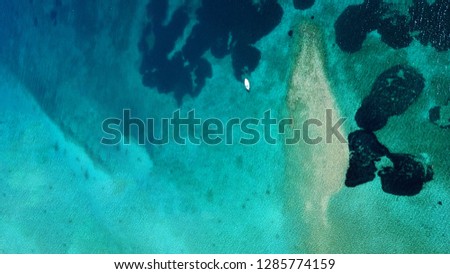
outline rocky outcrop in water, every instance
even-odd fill
[[[433,179],[433,170],[431,166],[426,164],[420,159],[409,154],[391,154],[387,157],[393,162],[393,166],[385,167],[377,173],[381,179],[383,192],[401,196],[411,196],[419,194],[423,187],[423,184]]]
[[[363,128],[370,131],[375,131],[384,127],[390,116],[399,115],[405,112],[411,104],[413,104],[423,90],[425,85],[425,81],[422,75],[413,67],[406,65],[397,65],[385,71],[377,77],[370,93],[363,101],[361,106],[356,113],[355,119],[359,127]]]
[[[373,132],[363,130],[360,130],[350,133],[348,139],[350,154],[350,164],[347,171],[345,185],[349,187],[354,187],[361,184],[372,181],[375,177],[377,170],[375,162],[380,160],[380,158],[388,154],[389,150],[377,140],[377,138]]]
[[[413,5],[409,8],[410,19],[410,30],[413,32],[417,32],[416,39],[425,46],[429,44],[432,46],[438,51],[446,51],[450,49],[450,1],[446,0],[437,0],[431,5],[425,0],[415,0]]]
[[[381,40],[385,43],[392,48],[397,49],[404,48],[410,45],[413,40],[412,36],[410,35],[409,22],[408,18],[404,15],[395,14],[382,20],[381,21],[377,32],[381,35]]]
[[[150,87],[156,87],[160,93],[173,93],[179,105],[185,95],[197,96],[201,91],[207,79],[212,77],[212,66],[204,56],[208,49],[215,58],[223,58],[232,53],[234,74],[237,80],[242,81],[244,76],[255,70],[261,58],[261,52],[253,45],[273,30],[280,22],[283,14],[283,10],[276,0],[269,0],[256,3],[251,0],[221,0],[215,1],[203,0],[196,12],[197,22],[193,27],[184,44],[180,46],[181,50],[175,50],[175,44],[182,36],[190,20],[190,8],[187,3],[178,8],[169,19],[169,23],[165,24],[168,13],[168,2],[164,0],[151,0],[147,6],[148,22],[144,29],[139,47],[143,57],[140,69],[143,85]]]
[[[304,10],[311,8],[314,5],[315,1],[316,0],[293,0],[294,7],[295,9]]]
[[[446,105],[440,106],[436,106],[430,109],[429,112],[429,120],[434,124],[438,126],[443,129],[450,129],[450,100]]]
[[[334,25],[336,36],[336,43],[343,51],[351,53],[358,52],[362,47],[363,42],[366,38],[367,34],[375,30],[379,27],[384,9],[381,1],[365,0],[363,4],[359,5],[352,5],[346,8],[336,21]]]
[[[391,116],[402,114],[413,104],[424,89],[425,81],[422,75],[413,67],[406,65],[397,65],[386,70],[378,76],[369,95],[363,101],[355,116],[358,126],[364,129],[353,132],[348,137],[350,156],[349,167],[347,171],[345,185],[349,187],[354,187],[374,180],[377,173],[381,180],[383,191],[390,194],[402,196],[410,196],[418,194],[422,189],[425,182],[432,180],[433,176],[433,168],[424,160],[409,154],[399,154],[391,153],[388,148],[379,142],[374,132],[383,128]],[[430,120],[435,122],[440,120],[440,109],[433,108],[430,112]],[[380,161],[383,156],[387,159],[378,168],[376,162]]]
[[[336,42],[341,49],[346,52],[353,53],[360,50],[365,39],[368,33],[377,30],[381,36],[381,40],[389,46],[395,49],[405,48],[412,42],[414,38],[424,45],[430,45],[438,51],[447,51],[450,47],[450,1],[446,0],[437,0],[430,4],[425,0],[415,0],[408,10],[408,13],[404,14],[395,9],[395,5],[379,0],[365,0],[363,4],[348,6],[337,19],[335,23]]]

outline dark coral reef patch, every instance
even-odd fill
[[[389,150],[377,140],[377,138],[373,132],[361,130],[350,133],[348,138],[350,154],[350,164],[347,171],[345,185],[349,187],[354,187],[361,184],[372,181],[375,177],[377,170],[375,162],[380,160],[380,158],[389,154]]]
[[[156,87],[160,93],[173,93],[179,105],[185,95],[197,96],[205,84],[207,78],[211,78],[213,73],[211,64],[203,56],[208,49],[215,58],[223,58],[228,55],[232,55],[235,79],[241,81],[245,73],[249,74],[256,69],[261,57],[261,52],[253,45],[258,41],[273,30],[280,22],[283,14],[283,10],[276,0],[267,0],[256,3],[251,0],[203,0],[196,12],[197,21],[179,51],[175,49],[175,44],[182,38],[190,19],[188,11],[190,7],[186,5],[179,7],[173,14],[168,23],[164,24],[168,15],[168,0],[151,0],[147,6],[148,20],[143,32],[139,47],[143,57],[140,69],[144,85],[150,87]]]
[[[314,5],[315,1],[316,0],[293,0],[294,7],[295,9],[304,10],[311,8]]]
[[[335,23],[336,42],[341,49],[346,52],[352,53],[360,50],[365,39],[368,33],[377,30],[381,36],[381,40],[389,46],[395,49],[406,48],[415,38],[424,45],[430,45],[438,51],[447,51],[450,47],[450,1],[446,0],[437,0],[432,4],[428,4],[427,0],[414,0],[412,5],[409,8],[407,14],[401,14],[392,4],[378,0],[365,0],[361,5],[349,5],[338,18]]]
[[[432,107],[429,111],[429,121],[436,125],[443,129],[450,129],[450,99],[445,105]]]
[[[380,25],[382,16],[385,12],[385,8],[381,0],[365,0],[363,4],[359,5],[349,5],[338,18],[334,25],[336,36],[336,43],[343,51],[351,53],[358,52],[362,47],[363,42],[366,38],[367,34],[377,29]]]
[[[388,193],[400,196],[413,196],[419,194],[422,189],[424,184],[433,179],[433,170],[431,166],[425,163],[419,158],[409,154],[391,154],[387,157],[393,162],[393,166],[385,167],[377,173],[380,176],[383,190]]]
[[[395,14],[391,16],[386,18],[381,21],[379,26],[378,31],[381,36],[381,40],[385,43],[392,48],[396,49],[400,49],[409,46],[413,39],[410,34],[409,23],[407,16],[403,15]]]
[[[376,174],[380,177],[383,191],[390,194],[402,196],[412,196],[420,193],[425,183],[433,179],[433,169],[425,160],[410,154],[401,154],[391,153],[387,147],[379,142],[374,132],[383,128],[391,116],[400,115],[406,111],[410,105],[414,103],[424,88],[425,81],[422,75],[413,67],[406,65],[396,65],[386,70],[378,76],[372,88],[371,92],[363,101],[355,116],[358,127],[364,128],[351,133],[348,138],[350,155],[349,167],[347,171],[345,185],[350,188],[375,180]],[[435,108],[430,113],[430,120],[434,121],[440,118]],[[384,162],[379,161],[384,157]]]
[[[437,0],[431,5],[425,0],[415,0],[414,5],[410,7],[409,12],[411,18],[410,23],[410,30],[419,33],[415,36],[424,46],[429,44],[432,46],[438,51],[446,51],[450,49],[450,1],[446,0]]]
[[[378,130],[384,127],[390,116],[399,115],[405,112],[411,104],[413,104],[418,97],[422,92],[425,86],[425,81],[422,75],[413,67],[406,65],[397,65],[388,69],[378,76],[372,87],[371,93],[364,99],[361,106],[356,113],[355,119],[359,127],[372,131]]]

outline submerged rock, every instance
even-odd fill
[[[448,102],[446,105],[442,106],[438,106],[434,107],[429,110],[429,120],[434,124],[444,129],[450,129],[450,105]]]
[[[381,17],[385,10],[381,0],[365,0],[363,4],[359,5],[351,5],[346,8],[336,21],[334,25],[336,36],[336,43],[343,51],[351,53],[359,51],[362,47],[362,45],[368,33],[375,30],[379,27],[381,21]]]
[[[380,24],[378,31],[381,36],[381,40],[389,46],[395,49],[406,48],[413,40],[409,32],[409,22],[407,16],[395,14],[390,17],[383,19]]]
[[[349,187],[354,187],[361,184],[372,181],[375,177],[377,170],[375,162],[380,160],[382,157],[387,155],[389,151],[385,146],[380,143],[373,132],[363,130],[360,130],[350,133],[348,139],[350,154],[350,164],[346,174],[346,178],[345,185]]]
[[[450,49],[450,1],[446,0],[437,0],[430,5],[424,0],[416,0],[409,10],[410,18],[411,16],[410,25],[411,30],[417,32],[416,38],[424,45],[430,44],[438,51],[445,51]]]
[[[426,0],[415,0],[413,5],[409,7],[410,23],[410,30],[413,31],[419,31],[427,28],[430,23],[430,6]]]
[[[189,95],[193,97],[198,96],[205,84],[207,78],[211,78],[213,74],[211,63],[203,56],[209,49],[214,58],[223,58],[228,55],[232,54],[234,74],[240,82],[244,73],[251,73],[258,65],[261,54],[253,45],[263,37],[270,33],[280,22],[283,15],[283,10],[276,0],[269,0],[257,2],[250,0],[219,0],[215,1],[201,0],[201,6],[196,10],[197,22],[192,28],[183,45],[176,45],[181,39],[191,19],[191,9],[188,4],[184,4],[180,7],[168,18],[168,5],[166,0],[150,0],[147,9],[148,22],[144,27],[141,39],[138,45],[142,55],[140,70],[143,85],[149,87],[156,87],[160,93],[172,93],[178,104],[181,105],[184,96]]]
[[[196,11],[198,21],[182,49],[183,54],[187,60],[191,62],[197,60],[209,49],[215,58],[223,58],[231,53],[236,52],[235,48],[238,44],[241,48],[253,45],[263,37],[267,35],[280,23],[284,12],[282,8],[276,0],[269,0],[256,3],[250,0],[219,0],[215,1],[203,0],[201,7]],[[254,64],[254,58],[247,58],[251,63],[244,66],[251,66]],[[235,75],[240,75],[240,71],[235,71]],[[232,60],[236,62],[244,62],[240,60]],[[240,77],[235,77],[240,81]]]
[[[256,48],[252,46],[248,45],[236,45],[232,53],[232,64],[234,72],[236,79],[243,79],[243,76],[249,74],[255,70],[261,58],[261,52]]]
[[[437,0],[430,4],[425,0],[414,0],[412,5],[407,9],[409,14],[401,15],[401,12],[395,9],[396,6],[380,0],[366,0],[363,4],[348,6],[335,22],[336,42],[342,50],[351,53],[355,52],[361,49],[363,43],[368,33],[377,29],[381,36],[384,43],[395,49],[406,48],[412,41],[414,37],[424,45],[430,44],[438,51],[447,51],[450,47],[450,0]]]
[[[412,196],[418,194],[423,189],[423,184],[433,179],[433,171],[432,166],[426,163],[426,159],[408,154],[400,154],[390,153],[388,149],[376,139],[377,138],[373,132],[362,130],[358,130],[350,134],[348,138],[350,154],[350,164],[347,171],[345,185],[348,187],[354,187],[371,181],[375,179],[376,173],[380,177],[383,191],[390,194],[402,196]],[[382,157],[386,157],[391,161],[386,163],[380,161]],[[376,162],[380,162],[377,168]],[[380,167],[381,163],[384,166]]]
[[[450,49],[450,0],[437,0],[432,4],[430,6],[430,20],[431,24],[428,26],[427,31],[430,37],[430,44],[438,51],[446,51]]]
[[[197,63],[193,70],[195,74],[194,81],[195,86],[194,89],[193,96],[197,96],[200,92],[204,86],[206,81],[206,78],[211,78],[212,76],[212,69],[211,65],[206,59],[202,58],[197,62]]]
[[[305,10],[310,8],[314,5],[315,1],[316,0],[293,0],[294,8],[301,10]]]
[[[409,154],[391,154],[387,155],[394,165],[391,167],[386,167],[379,171],[378,174],[380,176],[382,184],[382,188],[384,192],[401,196],[410,196],[417,195],[423,189],[423,184],[433,179],[433,171],[432,167],[416,157]]]
[[[363,101],[355,116],[355,119],[359,127],[371,131],[375,131],[384,127],[391,116],[403,114],[411,104],[412,105],[424,89],[425,81],[422,75],[413,67],[406,65],[396,65],[380,74],[373,85],[371,92]]]

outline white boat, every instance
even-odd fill
[[[247,91],[249,92],[250,90],[250,83],[248,79],[246,77],[244,80],[244,84]]]

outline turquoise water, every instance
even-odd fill
[[[444,9],[434,17],[444,21],[433,37],[428,37],[429,31],[414,25],[409,43],[388,39],[402,36],[385,26],[384,32],[367,25],[366,36],[359,46],[349,38],[337,37],[336,21],[349,5],[360,5],[364,1],[316,1],[312,7],[302,10],[294,8],[293,1],[236,1],[243,6],[227,5],[227,1],[139,1],[3,0],[0,4],[0,156],[0,253],[450,253],[450,129],[441,127],[450,117],[445,107],[450,97],[450,52],[443,48],[449,40],[449,10]],[[199,119],[217,118],[224,123],[231,119],[262,118],[268,109],[274,118],[294,118],[293,126],[301,126],[303,119],[316,118],[324,122],[325,109],[332,109],[335,121],[340,117],[347,118],[341,129],[345,138],[361,128],[354,118],[364,99],[370,96],[377,78],[386,70],[398,64],[412,66],[423,78],[423,88],[401,114],[391,116],[381,129],[371,129],[379,142],[389,150],[374,162],[378,171],[394,166],[392,154],[406,154],[414,156],[421,177],[429,166],[433,175],[414,196],[386,192],[386,178],[371,170],[374,177],[355,187],[345,187],[350,156],[349,145],[333,138],[333,143],[285,145],[285,136],[272,127],[273,145],[262,139],[251,145],[238,144],[239,138],[250,135],[235,130],[231,137],[233,144],[177,144],[172,137],[166,145],[139,144],[139,132],[134,126],[129,137],[114,145],[102,145],[102,125],[107,118],[123,118],[123,109],[129,109],[133,118],[162,120],[171,117],[178,108],[183,118],[191,109]],[[407,15],[413,1],[384,1],[391,14]],[[394,181],[409,184],[411,180],[407,171],[394,168]],[[441,106],[439,123],[430,121],[429,110]],[[259,123],[254,128],[262,137],[266,129]],[[204,136],[202,129],[197,127],[192,134]],[[243,84],[247,77],[251,86],[248,92]],[[325,133],[319,130],[310,132],[312,137]],[[390,100],[377,104],[389,108]],[[161,127],[153,131],[159,136]]]

